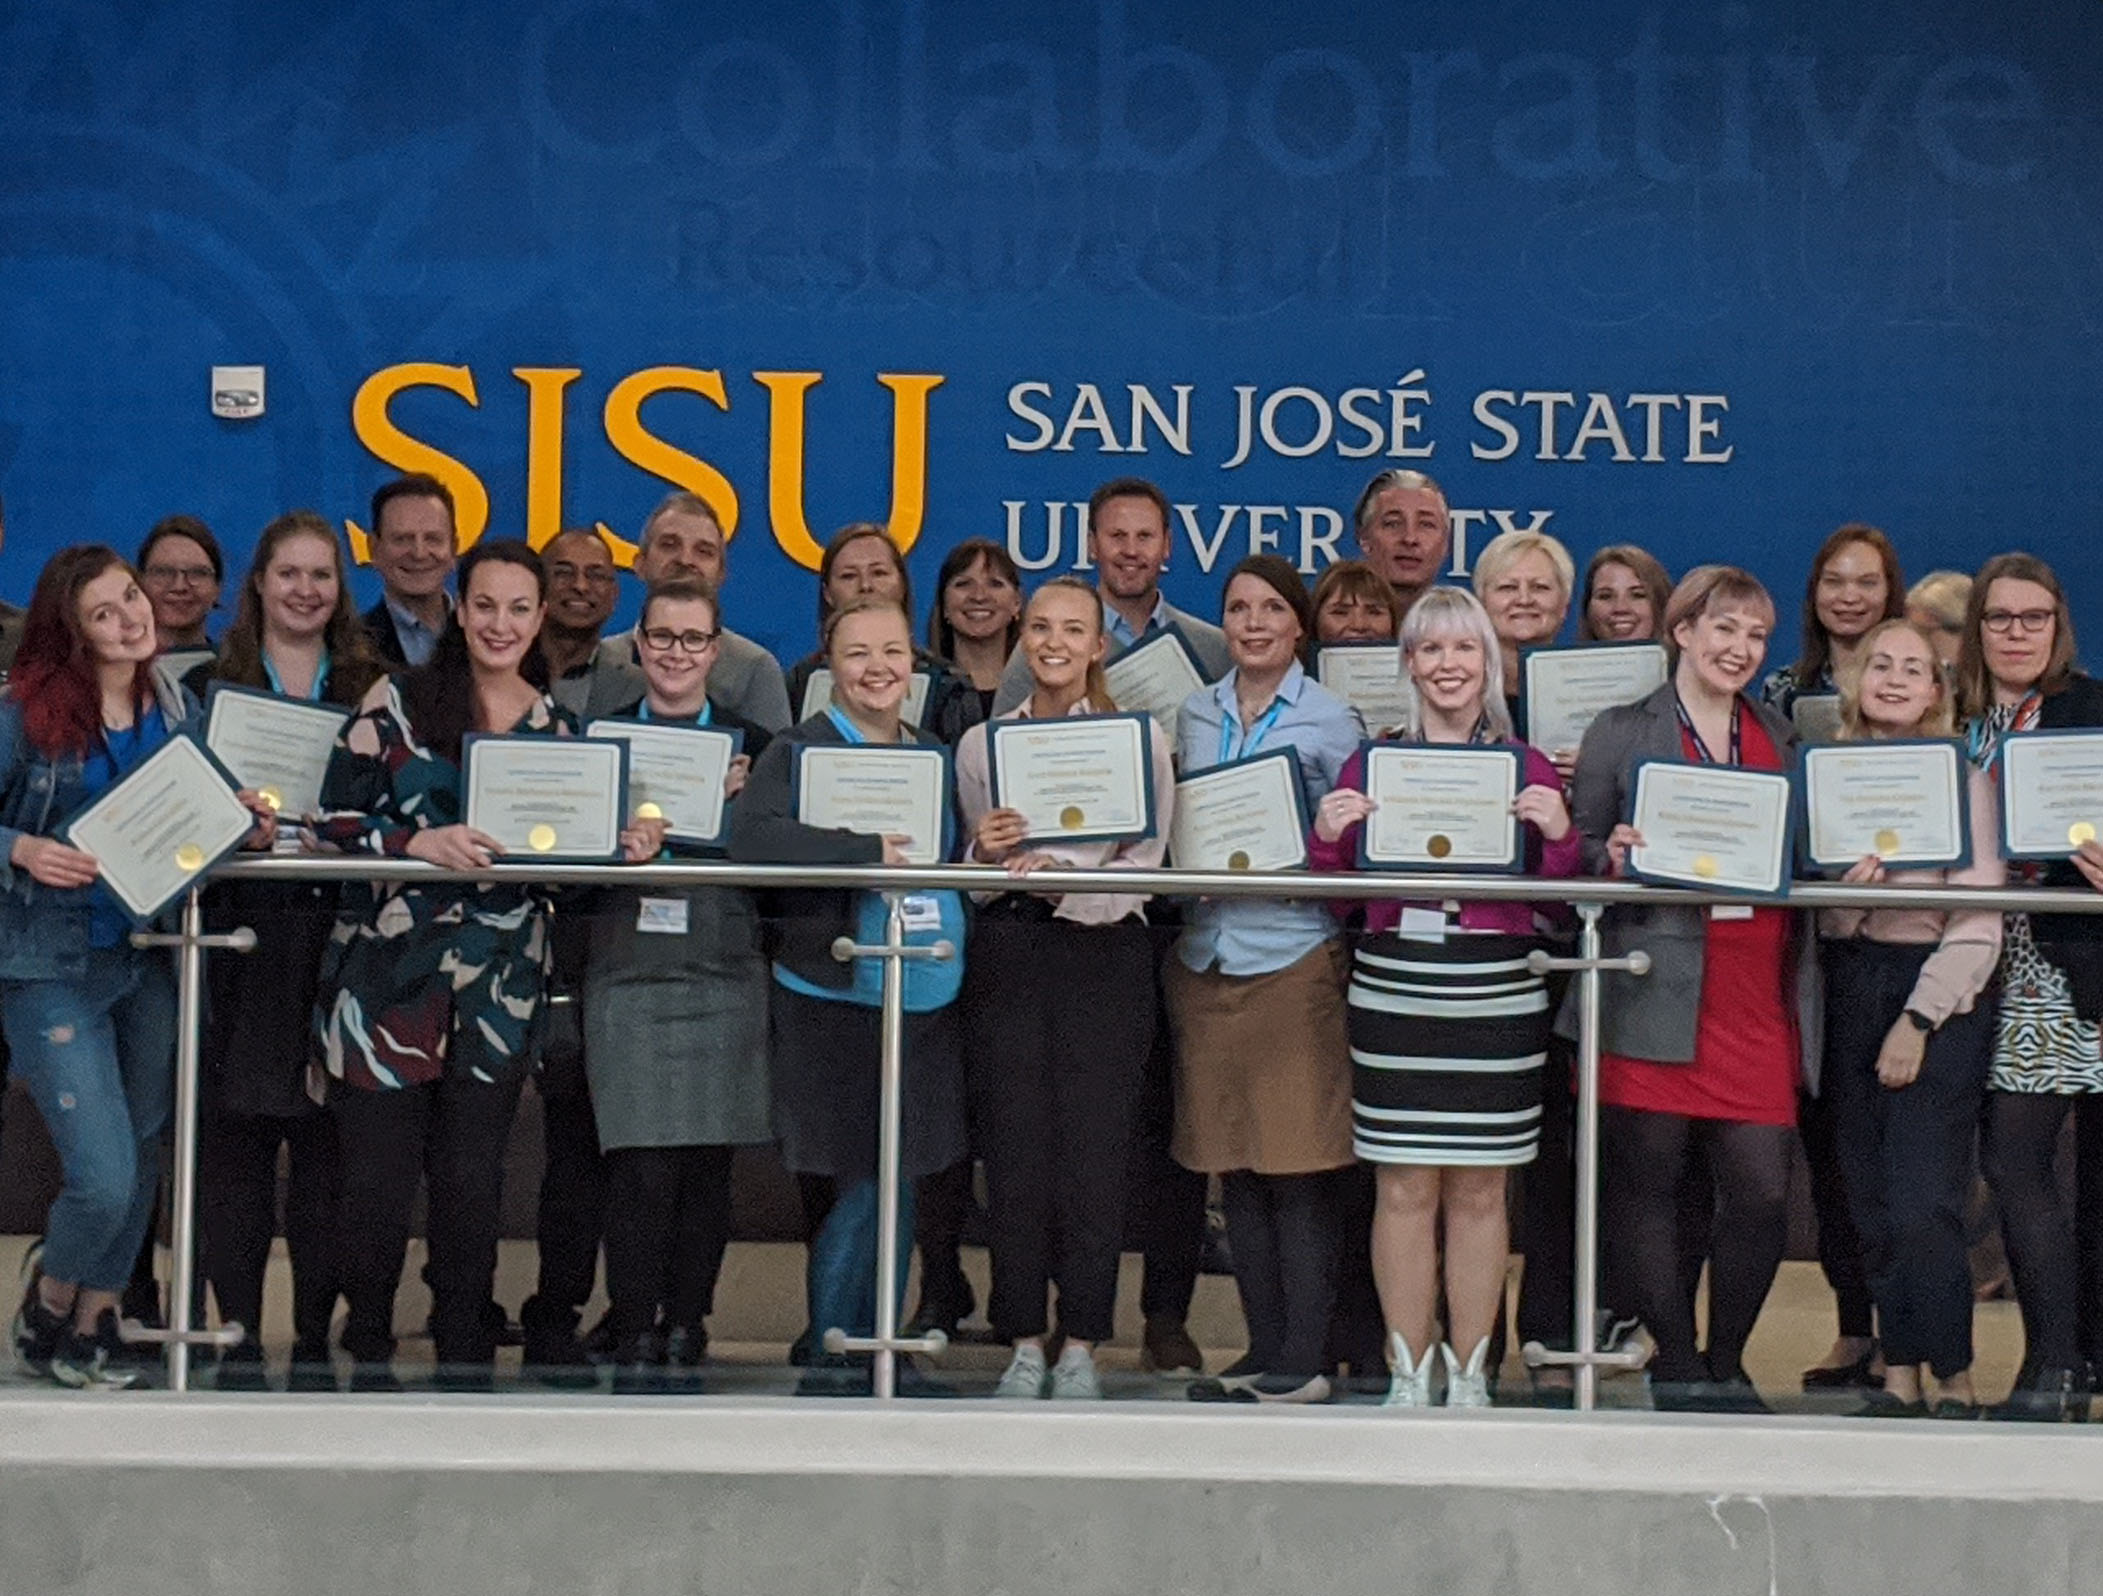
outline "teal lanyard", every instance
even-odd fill
[[[315,677],[305,697],[311,701],[320,701],[329,681],[331,661],[325,651],[320,660]],[[288,696],[276,668],[266,654],[262,661],[269,688],[280,696]]]
[[[712,719],[712,703],[705,699],[702,708],[688,724],[698,727],[708,727]],[[638,705],[635,717],[640,721],[649,722],[657,718],[652,714],[647,698]]]
[[[1241,731],[1238,713],[1238,699],[1223,717],[1220,745],[1219,762],[1224,764],[1240,755],[1253,754],[1279,720],[1286,705],[1285,699],[1279,695],[1236,748],[1236,743]]]
[[[861,745],[866,744],[868,739],[854,723],[837,706],[828,705],[826,709],[827,715],[844,740],[850,744]]]

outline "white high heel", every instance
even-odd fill
[[[1492,1406],[1485,1366],[1490,1338],[1484,1337],[1477,1344],[1464,1365],[1450,1344],[1442,1344],[1441,1350],[1447,1373],[1445,1405],[1450,1408],[1487,1409]]]
[[[1406,1339],[1398,1332],[1390,1332],[1389,1345],[1391,1364],[1391,1382],[1382,1406],[1401,1408],[1422,1408],[1431,1406],[1430,1381],[1432,1360],[1428,1350],[1421,1363],[1413,1362]]]

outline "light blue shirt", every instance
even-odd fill
[[[1124,650],[1129,650],[1155,630],[1165,627],[1168,623],[1164,613],[1169,607],[1164,595],[1157,588],[1156,603],[1148,617],[1145,627],[1136,632],[1121,611],[1104,600],[1103,613],[1107,634]]]
[[[1290,747],[1295,753],[1308,814],[1337,783],[1344,765],[1357,751],[1367,735],[1359,712],[1312,680],[1296,662],[1290,667],[1269,710],[1258,717],[1255,740],[1244,743],[1240,730],[1237,670],[1183,702],[1178,717],[1178,767],[1189,774],[1221,762],[1222,747],[1232,744],[1232,758],[1248,758]],[[1267,899],[1210,900],[1189,906],[1178,950],[1185,965],[1196,972],[1214,968],[1229,976],[1253,976],[1285,969],[1340,932],[1340,925],[1322,902]]]
[[[428,663],[435,650],[441,631],[426,625],[413,613],[401,607],[389,595],[383,595],[388,610],[394,622],[398,641],[406,664],[411,667],[420,667]]]

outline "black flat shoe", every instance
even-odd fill
[[[1853,1416],[1874,1419],[1911,1419],[1928,1417],[1931,1411],[1924,1401],[1917,1399],[1909,1401],[1898,1397],[1886,1389],[1879,1388],[1867,1394],[1862,1406],[1854,1411]]]
[[[1807,1392],[1821,1390],[1882,1389],[1881,1375],[1871,1372],[1880,1350],[1873,1341],[1862,1355],[1851,1363],[1839,1366],[1822,1366],[1804,1370],[1801,1379],[1801,1388]]]
[[[1981,1414],[1981,1408],[1975,1403],[1962,1401],[1954,1398],[1940,1398],[1928,1410],[1931,1417],[1940,1420],[1977,1420]]]

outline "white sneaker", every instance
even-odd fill
[[[1050,1374],[1049,1393],[1050,1400],[1100,1400],[1103,1396],[1092,1355],[1088,1348],[1077,1343],[1069,1342]]]
[[[996,1387],[995,1396],[1002,1399],[1021,1400],[1036,1400],[1046,1395],[1047,1369],[1043,1348],[1033,1343],[1024,1343],[1015,1348],[1011,1361]]]
[[[1447,1374],[1445,1405],[1450,1408],[1473,1409],[1489,1409],[1492,1405],[1484,1367],[1489,1347],[1489,1338],[1485,1337],[1478,1342],[1464,1366],[1450,1344],[1442,1344],[1441,1351]]]
[[[1391,1366],[1391,1380],[1388,1392],[1383,1402],[1383,1407],[1420,1408],[1431,1406],[1430,1388],[1431,1358],[1428,1351],[1420,1364],[1413,1361],[1405,1338],[1399,1332],[1390,1332],[1389,1343]]]

